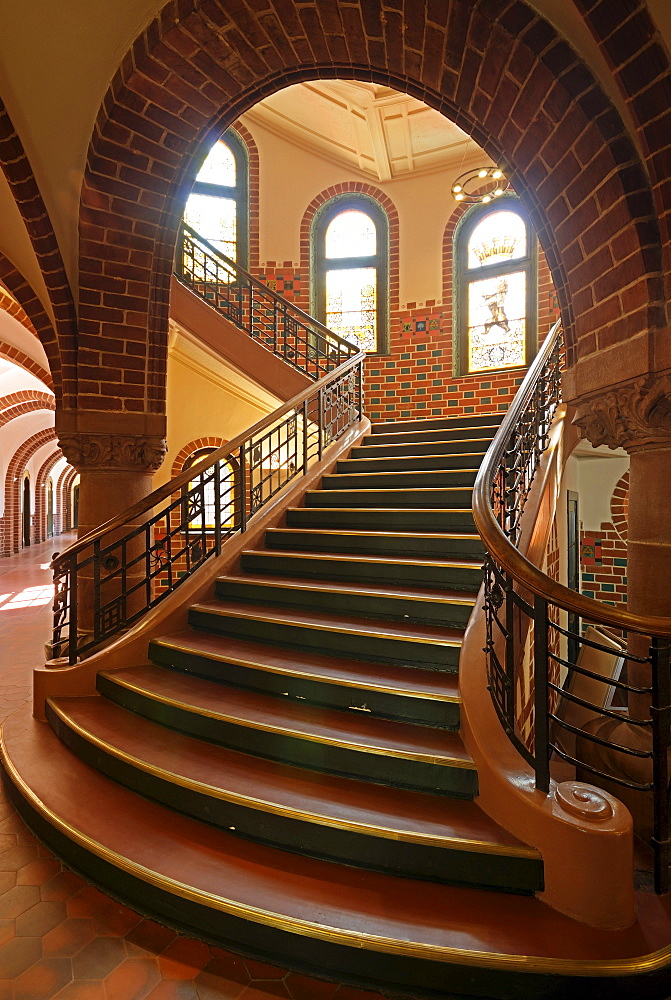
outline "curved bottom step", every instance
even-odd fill
[[[582,998],[594,1000],[640,996],[655,1000],[667,997],[671,959],[671,907],[669,900],[640,893],[638,922],[624,932],[607,932],[588,928],[555,912],[536,899],[419,882],[310,859],[245,841],[165,809],[111,782],[74,757],[46,725],[33,721],[27,708],[15,713],[2,729],[2,758],[10,797],[35,831],[74,867],[132,906],[190,933],[241,952],[325,977],[417,997],[447,999],[456,995],[485,998]]]

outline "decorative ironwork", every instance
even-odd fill
[[[108,522],[61,553],[54,554],[53,657],[68,656],[70,664],[134,623],[183,583],[199,566],[220,553],[223,543],[233,535],[246,530],[250,518],[259,511],[289,483],[302,476],[321,458],[325,448],[362,417],[362,353],[357,354],[234,440],[206,456],[123,515]],[[325,393],[333,401],[324,409]]]
[[[621,629],[636,633],[626,613],[568,591],[528,565],[512,558],[519,541],[522,515],[541,457],[547,446],[551,422],[560,399],[563,346],[558,324],[531,368],[484,461],[474,490],[476,522],[488,548],[485,564],[486,647],[488,687],[501,725],[518,752],[534,769],[537,789],[549,793],[552,760],[559,759],[574,767],[578,778],[650,796],[654,828],[655,888],[660,894],[669,891],[669,782],[667,756],[671,745],[671,672],[669,662],[669,636],[653,636],[647,655],[627,650]],[[568,628],[568,613],[581,615],[577,629]],[[498,541],[496,524],[511,545]],[[649,710],[640,712],[641,698]]]
[[[315,381],[358,353],[358,347],[327,328],[258,280],[183,222],[180,233],[176,262],[177,277],[240,329]]]

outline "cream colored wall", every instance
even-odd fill
[[[206,350],[191,337],[171,323],[167,376],[168,450],[165,460],[153,480],[154,489],[170,479],[175,458],[186,445],[199,438],[213,437],[230,440],[279,406],[281,401]]]
[[[456,177],[476,161],[456,161],[452,168],[437,172],[417,173],[410,177],[381,182],[367,174],[333,162],[276,134],[263,126],[251,114],[243,118],[259,148],[260,172],[260,258],[262,266],[267,261],[300,263],[300,224],[308,206],[317,195],[335,185],[352,181],[361,181],[382,190],[393,202],[398,212],[400,244],[403,249],[399,262],[400,303],[403,307],[408,301],[424,304],[428,298],[442,302],[442,243],[445,226],[456,205],[450,194],[450,187]],[[491,163],[483,152],[476,165]]]

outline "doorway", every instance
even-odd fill
[[[23,546],[29,546],[31,543],[31,494],[29,477],[25,476],[23,482],[22,522]]]

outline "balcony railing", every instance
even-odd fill
[[[534,771],[536,788],[549,794],[552,762],[561,760],[575,769],[576,778],[599,784],[616,794],[619,788],[644,798],[641,814],[648,815],[654,859],[655,890],[661,894],[669,891],[669,789],[668,754],[671,743],[670,619],[645,618],[590,599],[563,586],[530,562],[518,549],[522,516],[532,482],[548,440],[548,433],[560,396],[563,351],[561,330],[557,324],[530,369],[485,458],[474,486],[474,518],[486,545],[485,582],[486,646],[488,683],[495,710],[508,737]],[[607,672],[588,666],[594,653],[617,658],[620,669]],[[604,719],[627,726],[637,736],[624,742],[621,734],[610,740]],[[608,629],[629,637],[629,648],[616,646]],[[579,695],[581,679],[589,681],[590,696]],[[577,707],[581,720],[579,725],[569,722]],[[644,636],[634,646],[631,636]]]
[[[311,378],[316,380],[358,353],[358,347],[329,330],[298,307],[278,294],[226,256],[186,224],[182,223],[177,246],[176,273],[180,280],[237,327],[285,361]]]
[[[234,534],[245,531],[251,518],[265,507],[288,483],[306,474],[327,448],[362,418],[363,353],[357,353],[306,390],[117,517],[82,538],[52,560],[55,587],[52,656],[67,658],[70,664],[127,629],[181,585],[209,559],[221,553],[223,543]]]

